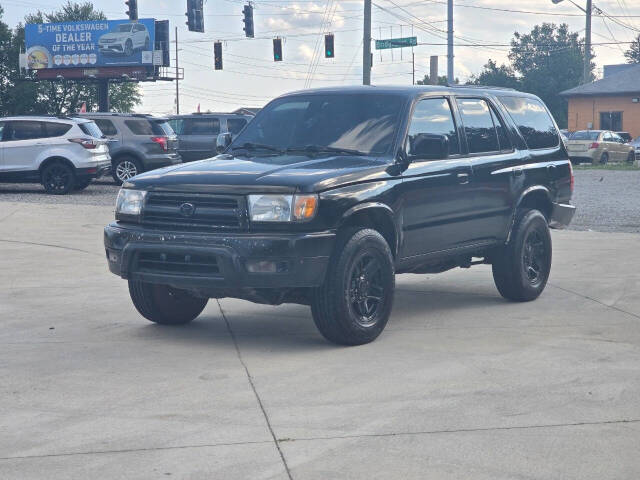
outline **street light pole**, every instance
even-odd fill
[[[363,47],[363,85],[371,85],[371,12],[372,4],[371,0],[364,0],[364,24]]]
[[[447,21],[447,80],[448,84],[453,85],[455,81],[454,76],[454,61],[453,30],[453,0],[448,0]]]
[[[592,0],[586,0],[586,8],[583,8],[577,4],[572,0],[568,0],[574,5],[586,14],[585,43],[583,78],[583,83],[585,84],[591,82],[591,37],[592,31],[591,27],[592,21],[592,13],[593,9]],[[555,4],[561,3],[564,0],[550,0]]]

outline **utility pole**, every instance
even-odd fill
[[[103,79],[99,79],[97,85],[98,107],[99,112],[109,112],[110,108],[109,99],[109,80],[105,78]]]
[[[415,85],[415,54],[416,53],[412,52],[412,85]]]
[[[178,47],[178,30],[176,25],[175,30],[175,40],[176,44],[175,51],[176,58],[175,60],[176,68],[175,66],[176,82],[176,113],[178,116],[180,112],[179,95],[179,70]]]
[[[364,25],[363,48],[363,85],[371,85],[371,12],[372,4],[371,0],[364,0]]]
[[[447,80],[449,84],[453,85],[455,80],[454,77],[454,62],[453,31],[453,0],[448,0],[447,9],[447,76]]]
[[[591,34],[592,12],[592,0],[587,0],[586,5],[586,18],[585,41],[585,57],[584,61],[583,82],[585,84],[590,82],[591,78]]]

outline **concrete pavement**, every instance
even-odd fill
[[[640,235],[554,231],[554,263],[549,287],[537,301],[525,304],[508,303],[498,295],[486,265],[434,275],[400,275],[393,316],[378,341],[362,347],[344,348],[327,344],[316,331],[307,307],[291,305],[269,307],[236,300],[211,301],[202,316],[187,327],[160,327],[140,318],[129,300],[126,283],[107,272],[102,243],[102,226],[112,219],[112,208],[74,205],[0,204],[0,478],[118,478],[331,479],[335,478],[480,479],[639,479],[640,475]]]

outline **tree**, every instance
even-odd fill
[[[640,63],[640,33],[636,38],[631,44],[629,48],[625,53],[625,57],[629,63]]]
[[[472,79],[472,83],[514,88],[535,94],[544,101],[560,126],[567,127],[567,103],[558,93],[579,85],[583,77],[584,53],[584,44],[577,33],[571,33],[567,24],[556,25],[551,23],[544,23],[536,26],[527,34],[514,33],[509,54],[510,65],[497,65],[496,61],[490,60],[479,75]],[[591,72],[595,66],[592,62]]]
[[[0,85],[9,85],[5,91],[0,86],[0,110],[4,114],[47,114],[58,115],[76,112],[82,103],[86,102],[88,110],[97,110],[98,101],[97,94],[97,87],[94,82],[88,81],[79,82],[73,81],[47,81],[33,82],[33,73],[21,78],[18,68],[18,56],[24,44],[24,26],[20,23],[13,32],[6,59],[1,57],[3,66],[8,65],[6,72],[0,68]],[[103,20],[107,18],[102,12],[95,10],[92,3],[76,3],[69,0],[59,11],[46,14],[40,11],[25,17],[25,23],[36,23],[93,20]],[[142,101],[137,83],[113,83],[108,86],[112,111],[129,112]],[[0,22],[0,43],[2,42],[3,34],[2,24]]]
[[[425,74],[423,79],[421,80],[417,80],[416,84],[421,85],[431,85],[430,76]],[[445,86],[449,84],[448,83],[447,76],[438,76],[437,83],[437,85]],[[456,85],[459,81],[456,77],[455,81]]]

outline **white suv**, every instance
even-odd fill
[[[117,25],[116,30],[105,34],[100,37],[98,41],[99,51],[104,54],[112,53],[130,56],[137,50],[141,49],[146,51],[150,50],[150,36],[146,27],[140,23],[125,23]]]
[[[0,182],[24,183],[29,182],[41,183],[49,194],[65,194],[73,190],[85,189],[93,179],[110,172],[111,163],[107,143],[98,127],[93,121],[75,118],[55,117],[24,116],[0,118]]]

